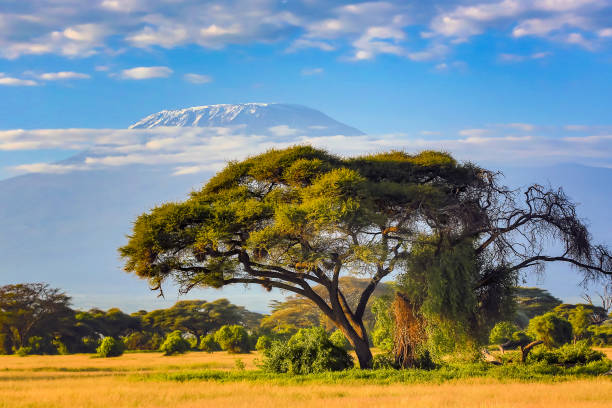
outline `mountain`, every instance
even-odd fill
[[[299,105],[272,103],[246,103],[244,104],[223,104],[199,106],[176,110],[165,110],[150,115],[129,126],[130,129],[148,129],[162,126],[183,127],[227,127],[240,128],[244,133],[253,134],[271,134],[281,136],[303,135],[310,136],[344,135],[349,136],[363,135],[364,133],[352,127],[348,126],[333,119],[319,111]]]

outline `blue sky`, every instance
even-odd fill
[[[341,154],[395,147],[413,150],[436,148],[450,151],[458,157],[494,166],[511,166],[571,163],[612,169],[612,2],[608,0],[512,0],[408,1],[236,0],[214,1],[178,0],[4,0],[0,6],[0,180],[28,172],[64,173],[118,165],[112,158],[123,153],[124,162],[172,163],[178,156],[177,168],[217,169],[226,158],[237,158],[272,145],[242,134],[220,147],[202,142],[197,133],[148,132],[147,137],[159,144],[173,137],[172,151],[136,144],[141,132],[124,130],[132,123],[159,110],[218,103],[279,102],[307,105],[368,134],[365,138],[291,139],[319,143]],[[92,165],[58,165],[53,163],[104,143],[111,159],[97,158]]]

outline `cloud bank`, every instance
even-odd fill
[[[138,164],[143,165],[171,165],[176,176],[223,168],[228,160],[240,159],[273,148],[281,148],[296,144],[307,144],[326,148],[338,154],[352,155],[394,149],[416,152],[429,149],[448,151],[460,160],[473,161],[484,165],[507,164],[539,165],[561,163],[572,163],[612,168],[612,128],[569,125],[562,128],[542,128],[523,123],[509,123],[459,130],[449,136],[426,130],[417,136],[400,133],[394,134],[355,136],[333,135],[317,137],[302,136],[297,130],[285,125],[272,127],[267,134],[245,134],[240,127],[198,128],[111,129],[49,129],[0,131],[0,151],[55,149],[82,151],[77,157],[58,163],[29,163],[10,167],[12,174],[32,173],[62,173],[93,170]]]

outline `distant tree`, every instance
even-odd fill
[[[208,333],[208,334],[202,337],[200,341],[200,345],[199,346],[200,350],[208,352],[220,351],[221,349],[220,345],[215,341],[213,333]]]
[[[351,158],[341,158],[308,146],[297,146],[282,150],[272,150],[239,162],[232,162],[185,202],[164,204],[139,217],[127,244],[119,250],[125,261],[125,270],[149,281],[153,288],[160,290],[167,279],[174,279],[185,293],[195,287],[220,287],[232,284],[256,284],[268,289],[283,289],[310,299],[347,337],[355,349],[361,368],[372,367],[372,357],[364,317],[369,299],[382,279],[405,267],[418,243],[431,260],[427,269],[408,271],[427,293],[440,289],[438,298],[446,296],[462,300],[458,305],[462,313],[477,305],[488,314],[468,317],[492,321],[506,302],[520,269],[539,266],[548,261],[566,261],[578,268],[592,279],[599,273],[612,274],[612,260],[604,247],[591,244],[587,230],[575,215],[574,206],[563,193],[532,185],[526,192],[525,206],[516,206],[516,193],[499,186],[495,174],[468,163],[459,163],[448,154],[428,151],[413,155],[396,151]],[[436,265],[437,254],[444,251],[449,262],[458,243],[463,247],[465,260],[474,259],[480,267],[452,275]],[[339,277],[356,272],[369,279],[353,307],[339,286]],[[550,256],[542,253],[542,236],[558,237],[565,245],[562,255]],[[326,299],[312,289],[317,284],[325,288]],[[434,281],[428,280],[430,267],[439,270]],[[454,303],[436,299],[438,305]],[[447,307],[450,316],[459,310]],[[452,283],[442,286],[442,278]]]
[[[190,343],[184,338],[181,331],[177,330],[169,334],[168,335],[160,347],[160,351],[161,351],[166,355],[181,354],[187,352],[191,347]]]
[[[248,353],[251,349],[250,340],[247,332],[244,327],[237,325],[224,325],[214,335],[214,339],[220,346],[222,350],[232,353]]]
[[[257,351],[263,351],[269,349],[272,345],[273,341],[271,337],[266,335],[261,335],[258,339],[256,343],[255,348]]]
[[[6,285],[0,287],[0,331],[6,353],[29,347],[29,340],[34,337],[39,337],[38,343],[45,341],[48,345],[55,339],[60,339],[67,334],[69,334],[74,323],[74,313],[70,307],[70,297],[58,289],[52,288],[44,283],[23,283],[25,284]]]
[[[572,339],[572,325],[565,319],[551,312],[534,317],[530,322],[527,331],[532,337],[543,342],[548,347],[559,347],[571,341]]]
[[[125,348],[125,344],[119,339],[114,338],[109,336],[104,338],[101,342],[99,346],[96,350],[99,356],[104,357],[116,357],[121,356],[124,352]]]
[[[489,340],[490,344],[501,344],[512,340],[512,335],[519,330],[517,326],[511,322],[503,321],[496,324],[493,328],[490,333]]]
[[[607,312],[603,307],[597,306],[590,304],[561,304],[553,309],[553,312],[564,318],[568,320],[580,310],[581,314],[584,314],[584,320],[588,320],[589,324],[599,324],[604,321],[607,317]]]

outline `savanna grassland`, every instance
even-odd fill
[[[357,406],[380,407],[408,406],[414,407],[609,407],[612,400],[612,380],[609,375],[587,378],[579,375],[550,376],[546,378],[507,379],[479,375],[455,376],[388,376],[383,372],[370,372],[369,376],[360,376],[358,371],[315,376],[266,375],[257,369],[258,354],[231,355],[224,352],[210,353],[192,352],[185,355],[165,357],[158,353],[129,353],[117,358],[95,358],[90,355],[44,356],[0,356],[0,407],[229,407],[353,407]],[[607,356],[612,357],[612,349],[606,349]]]

